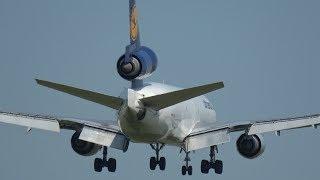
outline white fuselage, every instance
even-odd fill
[[[187,136],[191,133],[196,126],[202,123],[211,123],[216,121],[216,114],[210,101],[204,96],[200,96],[189,100],[158,111],[148,108],[147,107],[145,116],[142,120],[138,120],[130,115],[130,112],[128,106],[129,103],[124,105],[118,112],[118,122],[123,133],[129,137],[131,141],[139,143],[155,143],[155,142],[179,146],[185,138]],[[128,89],[138,94],[137,100],[140,97],[148,97],[179,90],[181,88],[158,83],[145,83],[140,89]],[[126,97],[129,102],[130,98]]]

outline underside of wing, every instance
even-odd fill
[[[60,132],[60,125],[58,119],[52,117],[48,117],[37,115],[31,115],[19,113],[4,112],[0,112],[0,122],[11,124],[28,127],[29,128],[33,128],[51,131],[56,132]]]
[[[320,123],[320,114],[315,114],[317,115],[311,115],[299,117],[280,119],[271,120],[265,121],[257,121],[253,123],[247,131],[248,135],[265,133],[268,132],[278,132],[278,134],[283,130],[297,129],[299,128],[312,127],[317,128],[317,127]]]
[[[230,132],[243,132],[247,135],[258,135],[263,133],[272,132],[276,132],[279,136],[281,131],[302,128],[308,127],[312,127],[317,128],[318,125],[320,125],[320,114],[315,114],[317,115],[312,115],[299,117],[279,119],[263,121],[240,122],[240,123],[220,125],[214,124],[209,124],[203,125],[194,129],[190,135],[186,137],[184,141],[185,143],[185,148],[190,151],[221,144],[226,143],[230,141]]]
[[[128,147],[129,140],[121,131],[119,127],[116,122],[107,122],[103,124],[98,122],[78,119],[72,118],[63,118],[50,116],[40,115],[36,115],[20,113],[0,112],[0,122],[22,126],[28,127],[28,130],[31,130],[32,128],[39,129],[56,132],[60,132],[61,129],[73,130],[76,134],[80,135],[77,138],[81,140],[95,144],[101,146],[105,146],[110,147],[121,150],[126,151]]]

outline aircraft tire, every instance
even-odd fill
[[[205,160],[202,160],[201,163],[201,172],[204,174],[208,174],[210,168],[210,164],[209,161]]]
[[[149,167],[150,165],[150,170],[155,170],[157,164],[156,159],[155,157],[151,157],[150,160]]]
[[[108,161],[108,171],[111,172],[115,172],[116,170],[116,159],[112,158],[111,157]]]
[[[191,176],[193,172],[193,168],[194,167],[190,166],[187,168],[188,174],[189,175]]]
[[[160,170],[163,170],[161,171],[165,170],[166,166],[166,159],[163,157],[161,157],[159,161],[159,166]]]
[[[94,162],[94,170],[97,172],[101,172],[103,167],[103,160],[99,158],[96,158]]]
[[[223,170],[223,162],[220,160],[216,160],[215,164],[214,165],[214,169],[216,174],[222,174]]]
[[[181,173],[182,171],[182,175],[186,175],[187,168],[185,167],[187,166],[182,166]]]

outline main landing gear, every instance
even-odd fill
[[[150,162],[149,167],[150,165],[150,170],[155,170],[155,169],[158,164],[161,171],[165,170],[166,164],[166,159],[164,157],[160,157],[159,159],[159,151],[166,145],[162,144],[159,147],[159,143],[154,144],[156,145],[150,144],[150,145],[152,149],[156,151],[156,157],[152,157],[150,158]]]
[[[186,152],[185,150],[186,156],[184,160],[186,163],[183,167],[182,165],[181,173],[182,171],[182,175],[186,175],[187,172],[189,174],[187,175],[192,175],[193,169],[194,168],[190,165],[189,164],[189,163],[191,160],[189,156],[189,153],[191,152]]]
[[[111,172],[115,172],[116,170],[116,160],[113,158],[109,158],[109,160],[107,160],[107,147],[104,147],[103,150],[103,156],[102,160],[101,158],[96,158],[94,162],[94,170],[97,172],[101,172],[103,167],[107,167],[108,171]]]
[[[223,162],[220,160],[216,160],[216,153],[218,153],[218,151],[217,146],[211,146],[210,149],[210,161],[206,160],[202,160],[201,163],[201,172],[204,174],[208,174],[210,169],[214,169],[216,174],[222,174],[223,170]]]

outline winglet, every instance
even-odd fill
[[[153,96],[140,99],[144,104],[144,105],[152,108],[156,110],[160,110],[171,106],[188,100],[208,93],[222,88],[224,87],[224,83],[222,82],[217,82],[219,83],[214,83],[196,87],[185,89],[180,90],[163,94]]]

